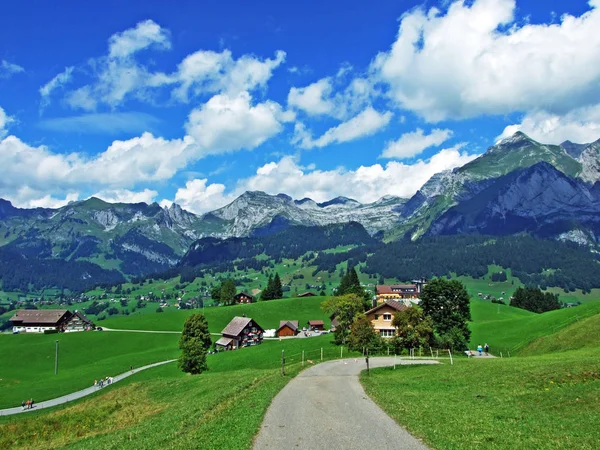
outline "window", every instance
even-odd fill
[[[379,314],[375,314],[374,316],[374,320],[378,320],[380,315]]]
[[[383,329],[381,330],[380,331],[380,336],[385,338],[388,337],[394,337],[395,335],[395,330],[391,329]]]
[[[392,315],[390,314],[384,314],[383,317],[384,320],[387,321],[391,321],[392,319]]]

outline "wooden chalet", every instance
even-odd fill
[[[389,299],[400,300],[408,306],[412,303],[419,303],[422,290],[426,283],[422,280],[416,280],[411,284],[381,285],[376,285],[376,295],[374,305],[385,303],[385,301]]]
[[[323,331],[324,329],[324,321],[322,320],[309,320],[308,323],[309,329],[312,330],[319,331]]]
[[[52,310],[19,310],[12,316],[10,320],[13,324],[13,333],[43,333],[47,331],[69,332],[82,331],[93,329],[94,325],[85,315],[77,311],[74,314],[67,310],[60,310],[54,309]]]
[[[263,337],[264,329],[251,318],[235,316],[232,320],[222,331],[222,337],[215,343],[215,347],[219,350],[234,350],[243,347],[261,344]]]
[[[297,320],[288,321],[282,320],[284,321],[280,321],[280,325],[275,334],[279,337],[285,337],[294,336],[299,333],[298,324]]]
[[[251,295],[245,292],[240,292],[234,296],[235,301],[237,304],[241,304],[250,303],[254,302],[254,297]]]
[[[384,338],[390,338],[396,336],[396,329],[392,324],[394,316],[397,312],[405,310],[410,307],[402,303],[392,299],[388,299],[365,313],[376,331]]]
[[[312,297],[317,295],[311,292],[305,292],[303,293],[298,295],[298,297]]]

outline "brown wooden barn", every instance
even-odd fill
[[[283,320],[284,321],[280,321],[280,326],[276,331],[277,337],[284,337],[293,336],[297,335],[299,331],[298,326],[298,320],[287,321]]]
[[[235,316],[222,332],[222,336],[215,344],[216,348],[220,350],[239,349],[237,348],[256,345],[262,343],[263,337],[264,329],[251,318]]]
[[[324,321],[322,320],[310,320],[309,319],[308,324],[310,330],[314,330],[323,331],[324,329]]]
[[[305,292],[303,293],[298,295],[298,297],[312,297],[317,295],[311,292]]]

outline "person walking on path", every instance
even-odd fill
[[[489,356],[489,347],[487,343],[486,343],[484,347],[485,355],[488,356]]]
[[[483,349],[481,345],[478,345],[477,349],[479,356],[482,356],[482,353]]]
[[[34,408],[34,400],[32,399],[30,399],[30,409]]]
[[[25,410],[26,402],[24,399],[21,404],[22,410]]]

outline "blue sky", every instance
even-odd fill
[[[198,214],[224,205],[245,190],[261,190],[323,201],[342,194],[368,203],[388,194],[409,197],[434,173],[460,166],[485,151],[496,140],[520,130],[545,143],[590,142],[600,138],[600,58],[600,1],[551,1],[475,0],[465,2],[363,1],[299,2],[178,2],[176,8],[164,2],[107,1],[15,2],[2,6],[3,25],[0,29],[0,162],[6,170],[0,182],[0,196],[21,207],[58,206],[95,195],[110,201],[176,202]]]

